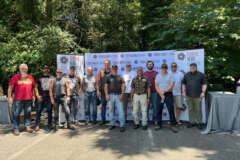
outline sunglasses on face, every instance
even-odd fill
[[[61,74],[63,73],[61,72],[55,72]]]
[[[167,69],[167,67],[162,67],[162,69]]]

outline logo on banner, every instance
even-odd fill
[[[63,55],[60,59],[60,60],[62,64],[66,64],[68,61],[68,59],[64,56]]]
[[[93,55],[93,58],[97,58],[97,55]]]
[[[119,56],[122,58],[124,58],[124,55],[122,54]]]
[[[148,56],[151,57],[152,57],[152,53],[148,53]]]
[[[124,71],[125,70],[124,67],[121,67],[121,71]]]
[[[95,66],[94,69],[95,73],[97,70],[97,68]]]
[[[185,58],[185,54],[183,53],[179,53],[177,56],[179,60],[184,60]]]
[[[138,61],[136,60],[133,62],[136,64],[138,64]]]

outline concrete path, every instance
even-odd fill
[[[195,128],[191,129],[188,129],[184,126],[179,127],[179,133],[177,134],[172,133],[166,125],[161,131],[155,131],[153,127],[151,127],[146,131],[141,130],[143,129],[134,130],[131,125],[127,127],[126,132],[120,133],[118,128],[112,131],[108,130],[107,126],[104,127],[96,125],[87,125],[82,124],[73,131],[65,129],[61,129],[56,133],[48,133],[43,129],[36,133],[31,134],[22,132],[18,137],[14,136],[8,126],[0,125],[0,160],[114,160],[118,159],[125,160],[202,160],[240,160],[240,137],[232,135],[219,135],[215,134],[209,135],[201,135],[199,130]]]

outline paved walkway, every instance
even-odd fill
[[[9,127],[0,125],[0,160],[114,160],[118,159],[125,160],[202,160],[240,160],[240,137],[231,135],[219,135],[215,134],[209,135],[201,135],[198,129],[188,129],[184,126],[179,127],[180,132],[177,134],[172,133],[167,126],[159,131],[155,131],[153,127],[151,127],[146,131],[140,130],[135,130],[130,126],[128,126],[126,132],[120,133],[118,128],[110,132],[105,125],[105,127],[89,125],[87,126],[82,125],[73,131],[65,129],[61,129],[56,133],[48,133],[44,130],[41,130],[37,133],[31,134],[22,132],[20,136],[17,137],[13,135]]]

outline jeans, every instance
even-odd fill
[[[157,117],[157,111],[158,107],[157,102],[158,93],[156,92],[151,92],[150,100],[150,104],[148,104],[147,113],[148,120],[150,120],[149,109],[150,111],[150,105],[152,105],[153,111],[153,122],[156,122],[158,118]]]
[[[118,109],[118,114],[120,123],[120,127],[123,127],[125,125],[125,121],[123,107],[123,103],[119,100],[119,96],[121,95],[118,94],[112,94],[108,95],[110,96],[109,113],[109,117],[111,126],[115,126],[115,120],[116,122],[114,115],[114,109],[116,105],[117,111]]]
[[[157,103],[158,107],[157,111],[158,121],[158,125],[161,126],[162,124],[162,113],[164,105],[165,102],[169,113],[171,125],[176,125],[176,120],[174,110],[173,100],[173,96],[172,92],[167,92],[169,93],[165,93],[165,98],[164,103],[162,103],[162,99],[158,94]]]
[[[86,92],[85,95],[85,116],[86,120],[91,120],[90,112],[90,108],[91,102],[93,107],[92,114],[92,121],[94,121],[94,123],[97,119],[97,108],[96,104],[97,100],[96,92],[95,91],[93,92]]]
[[[14,104],[15,108],[14,113],[14,121],[13,119],[14,124],[14,126],[13,124],[14,129],[19,129],[20,117],[20,115],[23,108],[24,110],[24,125],[25,127],[30,126],[30,117],[32,104],[32,100],[24,100],[18,101],[20,100],[14,100]]]
[[[101,115],[102,121],[106,121],[106,107],[107,103],[104,91],[101,91]]]
[[[40,124],[40,122],[41,114],[45,106],[47,108],[48,116],[48,125],[51,125],[52,121],[52,106],[51,102],[50,97],[41,97],[44,99],[41,101],[37,101],[37,108],[38,106],[37,111],[36,122],[36,126],[39,126]]]
[[[72,119],[73,117],[73,122],[77,122],[78,121],[77,117],[78,111],[78,104],[79,98],[78,100],[79,97],[75,95],[73,96],[71,96],[70,98],[70,102],[69,106]]]
[[[54,100],[55,101],[54,108],[54,117],[55,125],[58,125],[59,123],[59,109],[60,105],[61,105],[64,112],[65,112],[65,116],[68,124],[70,124],[70,111],[69,106],[68,106],[66,101],[66,97],[55,97]]]

